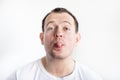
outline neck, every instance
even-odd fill
[[[59,77],[63,77],[68,75],[72,73],[74,69],[75,64],[74,60],[70,57],[66,59],[54,59],[56,60],[52,59],[48,59],[47,57],[43,57],[42,60],[43,65],[48,72],[55,76]]]

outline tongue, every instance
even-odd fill
[[[62,43],[55,43],[54,47],[55,46],[57,48],[58,48],[62,47]]]

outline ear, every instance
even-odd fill
[[[76,40],[75,38],[76,42],[76,46],[77,45],[81,38],[81,36],[78,32],[76,35]]]
[[[44,44],[44,33],[40,33],[39,37],[41,41],[41,44]]]

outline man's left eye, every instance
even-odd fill
[[[70,28],[66,27],[64,27],[64,30],[70,30]]]

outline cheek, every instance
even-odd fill
[[[73,46],[75,42],[75,36],[71,34],[70,34],[66,36],[66,42],[70,47],[70,45]]]
[[[51,39],[52,41],[52,36],[49,34],[45,34],[44,39],[45,45],[50,45]]]

